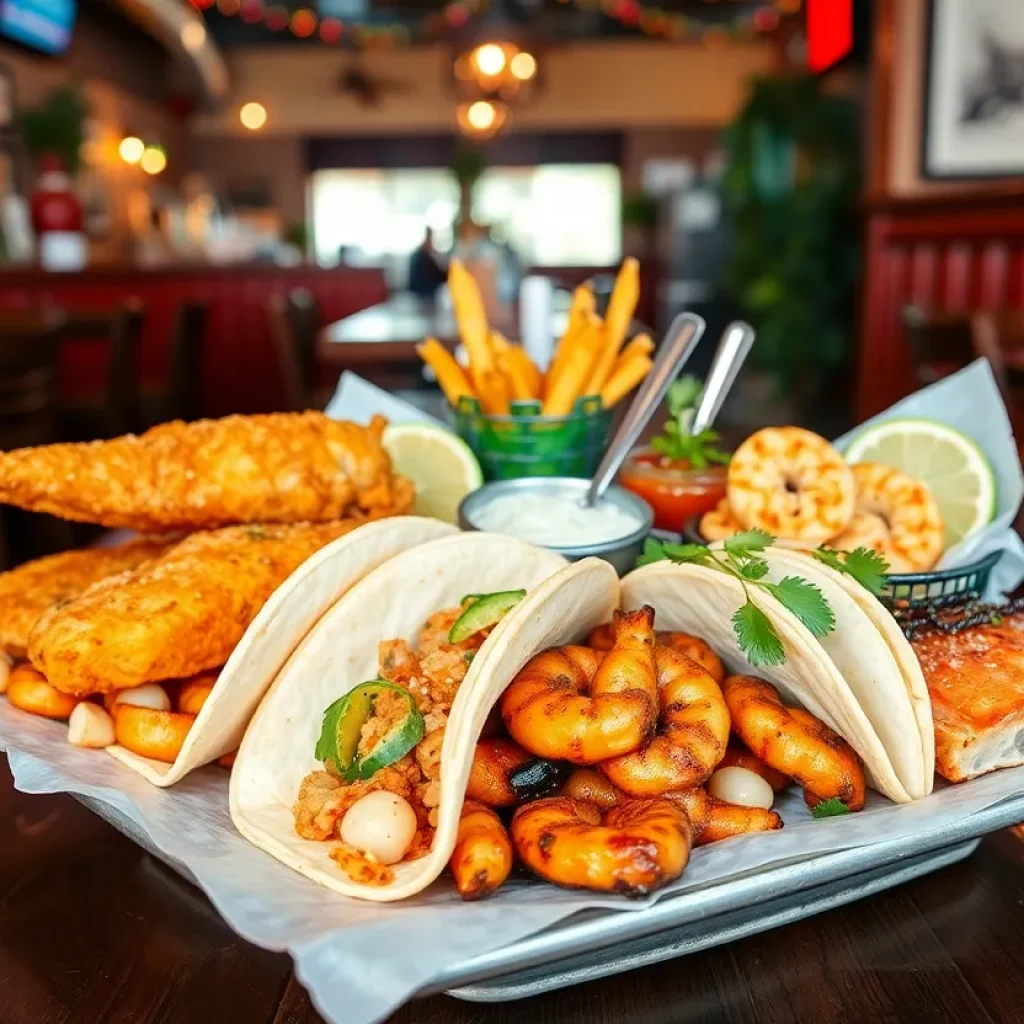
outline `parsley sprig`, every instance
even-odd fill
[[[666,423],[661,434],[651,439],[650,445],[653,450],[670,459],[686,461],[692,469],[703,470],[711,463],[724,464],[729,463],[729,455],[714,446],[721,438],[716,431],[709,429],[704,430],[695,435],[690,432],[696,404],[702,390],[702,384],[696,377],[684,376],[671,384],[666,396],[666,403],[671,418]]]
[[[886,585],[886,578],[891,567],[881,555],[870,549],[860,547],[850,552],[845,552],[824,548],[819,548],[813,552],[814,557],[831,568],[848,575],[875,596],[879,596]]]
[[[769,593],[801,621],[815,637],[824,637],[836,627],[832,609],[818,588],[799,576],[786,576],[774,584],[766,580],[769,569],[768,563],[758,556],[775,542],[772,536],[761,530],[749,530],[737,534],[724,542],[723,548],[713,550],[701,544],[675,544],[649,539],[638,561],[638,566],[666,559],[674,562],[697,564],[720,571],[738,580],[743,587],[746,599],[732,617],[733,631],[739,646],[752,666],[778,666],[786,660],[785,648],[771,620],[751,599],[751,588],[758,588]]]

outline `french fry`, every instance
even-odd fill
[[[516,346],[510,346],[498,354],[498,366],[511,385],[512,398],[516,400],[530,400],[539,397],[531,378],[530,369],[536,370],[523,348]]]
[[[476,397],[474,391],[466,374],[449,351],[434,338],[429,338],[415,349],[421,358],[434,372],[449,404],[453,407],[457,406],[459,398],[463,396]]]
[[[573,343],[583,332],[590,316],[595,314],[596,303],[592,289],[587,282],[574,288],[570,308],[567,329],[560,340],[547,373],[545,385],[545,396],[562,370]]]
[[[609,381],[624,364],[637,355],[652,355],[654,347],[654,343],[648,334],[642,334],[636,336],[622,348],[617,357],[609,377]]]
[[[609,379],[600,393],[603,405],[606,409],[610,409],[642,381],[653,365],[650,357],[644,354],[640,354],[633,357],[616,371]]]
[[[452,260],[449,267],[448,284],[460,338],[468,354],[470,365],[470,376],[479,388],[483,373],[495,370],[495,361],[490,345],[489,332],[484,303],[475,279],[458,260]]]
[[[542,405],[542,415],[560,416],[569,415],[577,398],[584,393],[584,385],[591,374],[594,360],[603,342],[603,334],[600,318],[592,314],[592,320],[577,339],[572,339],[566,358],[565,364],[558,377],[551,385]]]
[[[509,382],[499,370],[495,369],[483,371],[480,375],[479,381],[480,401],[484,412],[489,415],[508,415],[510,406],[511,388]]]
[[[639,265],[636,259],[631,258],[624,261],[617,276],[605,317],[605,333],[604,346],[597,360],[586,389],[587,393],[600,393],[609,378],[633,316],[639,296]]]

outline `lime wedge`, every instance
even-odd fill
[[[924,481],[930,488],[940,507],[944,524],[944,548],[948,549],[991,521],[997,511],[997,481],[987,458],[973,440],[943,423],[925,419],[892,419],[866,429],[851,441],[844,454],[849,463],[876,462],[900,469]]]
[[[390,456],[396,471],[412,481],[416,488],[415,513],[453,523],[457,523],[457,507],[464,496],[482,485],[483,479],[480,467],[471,449],[458,436],[443,428],[422,424],[397,424],[386,427],[382,443]]]

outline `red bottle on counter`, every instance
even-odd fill
[[[32,222],[38,241],[40,262],[44,270],[71,271],[83,269],[87,260],[87,242],[82,229],[83,221],[82,207],[62,160],[56,153],[45,153],[40,159],[38,184],[30,202]]]

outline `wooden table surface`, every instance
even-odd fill
[[[1009,830],[987,838],[969,860],[901,887],[788,927],[695,955],[532,1000],[501,1005],[469,1004],[440,995],[411,1003],[392,1016],[389,1024],[631,1024],[837,1022],[1016,1022],[1021,1020],[1024,988],[1024,839]],[[321,1019],[293,976],[289,957],[264,951],[238,938],[197,890],[67,796],[29,796],[15,792],[4,760],[0,766],[0,1019],[6,1024],[317,1024]]]

